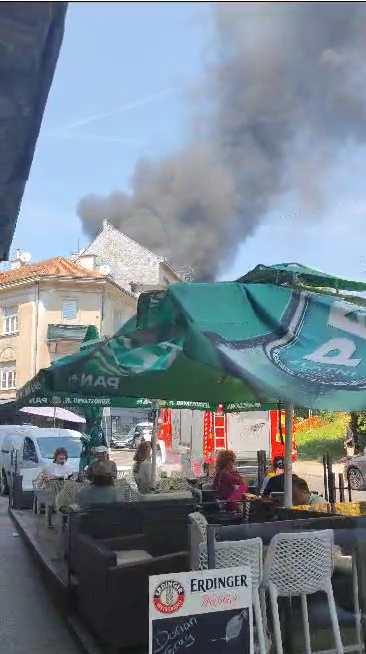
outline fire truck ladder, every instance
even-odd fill
[[[216,453],[220,450],[226,449],[227,445],[226,424],[226,417],[224,413],[218,413],[214,412],[213,415],[213,424],[214,446],[214,452]]]

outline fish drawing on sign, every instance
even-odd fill
[[[226,626],[225,636],[219,638],[211,639],[212,642],[223,641],[227,643],[235,639],[240,635],[242,628],[243,624],[248,618],[248,609],[244,609],[242,612],[237,615],[230,618]]]

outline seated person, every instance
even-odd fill
[[[54,454],[53,461],[46,465],[42,471],[40,475],[40,479],[64,479],[72,476],[75,471],[71,468],[67,462],[68,458],[68,454],[66,448],[60,447],[56,449]]]
[[[152,479],[152,467],[151,458],[152,452],[150,443],[146,441],[142,441],[138,446],[134,457],[133,474],[139,493],[147,493],[154,489]]]
[[[93,453],[95,456],[95,458],[86,469],[86,473],[87,479],[92,480],[93,476],[93,467],[99,462],[104,462],[108,463],[113,479],[117,479],[117,467],[114,461],[109,460],[108,448],[105,446],[98,446],[93,449]]]
[[[303,479],[297,477],[293,479],[292,491],[293,495],[293,506],[313,505],[326,504],[325,499],[317,495],[311,493],[308,486],[307,482]]]
[[[234,467],[236,457],[233,451],[229,450],[223,450],[218,453],[216,461],[216,471],[213,481],[212,488],[216,493],[218,499],[223,500],[235,501],[239,500],[248,489],[248,487],[241,475]]]
[[[118,495],[114,485],[114,479],[112,475],[111,469],[108,461],[98,461],[93,467],[93,475],[91,480],[91,484],[82,488],[79,497],[78,504],[81,509],[89,508],[96,505],[113,503],[118,501]]]
[[[261,495],[264,497],[269,497],[273,493],[284,493],[284,462],[282,457],[275,457],[273,462],[273,466],[274,476],[268,477],[264,480],[261,490]],[[293,479],[298,477],[296,474],[293,474]]]

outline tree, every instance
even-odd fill
[[[356,452],[362,452],[366,446],[366,412],[352,412],[350,422],[350,428],[352,432],[354,440]]]

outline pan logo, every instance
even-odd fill
[[[310,295],[302,294],[299,303],[290,322],[281,338],[265,346],[266,354],[275,365],[293,377],[321,385],[352,390],[366,388],[366,310],[345,301],[334,301],[332,297],[320,299]]]
[[[82,373],[80,380],[80,387],[95,388],[112,389],[117,390],[119,386],[119,377],[113,376],[98,375],[86,374]]]

